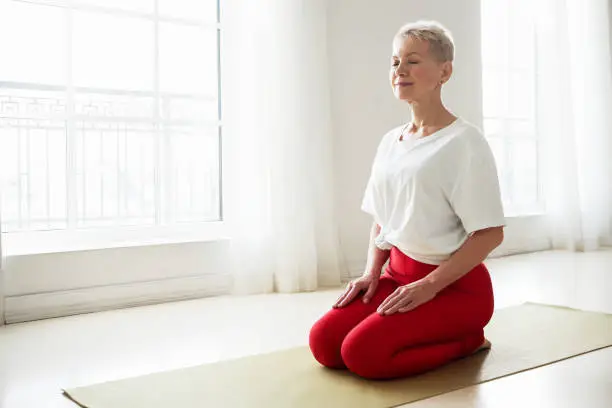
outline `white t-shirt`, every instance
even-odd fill
[[[380,142],[372,167],[362,204],[362,210],[372,215],[375,222],[381,226],[381,231],[376,240],[377,247],[389,250],[393,245],[410,257],[420,262],[437,265],[448,259],[465,241],[470,233],[481,229],[505,225],[496,165],[490,146],[479,130],[465,120],[459,118],[450,125],[426,137],[405,137],[400,142],[400,135],[404,126],[398,127],[387,133]]]

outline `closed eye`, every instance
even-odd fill
[[[420,61],[412,60],[406,62],[410,65],[415,65],[420,63]],[[393,67],[397,67],[399,65],[399,61],[393,61],[392,64]]]

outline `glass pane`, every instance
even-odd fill
[[[512,202],[516,205],[522,208],[536,206],[538,199],[537,145],[535,139],[516,139],[511,141],[511,152],[512,174],[511,192]]]
[[[216,99],[218,90],[217,57],[217,29],[206,29],[190,26],[184,26],[172,23],[161,23],[160,28],[160,86],[162,92],[197,94]]]
[[[521,137],[522,138],[534,138],[536,135],[535,125],[535,121],[531,120],[511,120],[506,122],[507,132],[506,130],[506,135],[513,138]]]
[[[162,103],[163,120],[171,122],[178,121],[187,121],[196,124],[208,124],[213,123],[219,120],[218,103],[215,99],[208,100],[204,98],[185,98],[173,96],[162,96]]]
[[[219,154],[219,140],[217,128],[180,128],[174,127],[166,129],[166,135],[169,145],[169,159],[171,175],[171,197],[169,210],[173,219],[178,222],[219,220],[220,215],[219,201],[220,188],[219,183],[220,169]]]
[[[1,186],[3,190],[2,199],[2,216],[3,230],[7,232],[21,230],[43,230],[65,228],[67,222],[66,185],[66,134],[63,122],[25,120],[11,121],[0,119],[0,170],[3,176]]]
[[[66,177],[66,126],[65,118],[66,108],[65,93],[37,89],[30,87],[26,89],[0,89],[0,189],[2,193],[2,222],[4,231],[57,229],[67,227]]]
[[[155,100],[153,96],[143,96],[130,94],[118,95],[99,93],[79,93],[75,94],[75,113],[78,115],[87,116],[93,120],[96,118],[113,118],[116,120],[120,118],[131,121],[140,121],[145,120],[152,121],[155,113]]]
[[[204,22],[217,22],[217,0],[159,0],[159,12],[161,16],[174,17],[196,20]]]
[[[508,111],[508,73],[504,71],[499,71],[485,68],[482,73],[483,77],[483,116],[489,118],[501,118],[506,116]]]
[[[503,128],[503,120],[497,119],[492,119],[484,118],[484,132],[487,138],[497,138],[501,137],[505,135]]]
[[[483,0],[481,3],[481,24],[482,34],[481,38],[483,65],[491,67],[506,67],[508,63],[509,28],[507,15],[510,8],[508,0]]]
[[[506,18],[509,22],[511,34],[509,38],[508,48],[510,65],[511,68],[521,68],[533,70],[535,63],[535,39],[533,15],[534,6],[530,0],[514,0]]]
[[[535,93],[534,72],[529,70],[522,70],[509,73],[509,98],[508,115],[513,118],[525,118],[527,119],[535,117]]]
[[[72,2],[75,6],[84,5],[97,6],[107,8],[109,8],[147,13],[154,13],[154,0],[72,0]]]
[[[21,224],[20,210],[19,171],[19,156],[17,155],[20,135],[17,127],[15,121],[8,121],[4,119],[0,119],[0,174],[1,180],[0,187],[2,190],[2,204],[1,208],[2,216],[2,232],[9,232],[18,230]]]
[[[154,23],[143,19],[86,12],[74,11],[74,26],[73,45],[74,49],[73,62],[74,84],[77,86],[126,90],[153,90],[154,80]]]
[[[49,207],[49,218],[48,229],[63,229],[67,227],[67,215],[68,211],[67,190],[67,159],[66,155],[67,147],[67,140],[65,127],[65,123],[61,123],[61,126],[57,126],[53,131],[48,133],[48,137],[46,146],[47,150],[49,176],[47,180],[49,187],[48,191]]]
[[[66,81],[66,29],[65,10],[61,8],[44,6],[12,1],[0,1],[0,50],[1,54],[0,71],[0,81],[10,81],[60,85],[64,85]]]
[[[47,194],[47,175],[48,177],[47,164],[48,132],[42,129],[33,128],[29,131],[26,137],[28,152],[27,162],[28,180],[30,208],[30,220],[35,228],[44,226],[48,217],[48,208],[49,200]]]
[[[76,135],[77,199],[78,214],[77,223],[81,227],[116,225],[134,225],[153,224],[155,220],[155,132],[152,124],[147,124],[116,122],[78,122]]]

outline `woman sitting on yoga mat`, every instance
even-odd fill
[[[482,262],[503,240],[504,217],[495,161],[488,143],[476,127],[447,111],[441,100],[441,87],[451,76],[453,69],[454,46],[448,31],[437,23],[419,22],[403,26],[394,39],[389,77],[394,96],[410,104],[412,121],[387,133],[379,143],[361,208],[373,216],[367,265],[363,276],[351,282],[331,310],[311,328],[310,347],[314,356],[322,365],[332,368],[346,368],[360,376],[372,379],[389,379],[421,373],[490,346],[484,335],[484,328],[492,317],[494,304],[490,274]]]

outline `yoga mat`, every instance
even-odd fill
[[[322,367],[313,359],[307,347],[296,348],[220,362],[72,389],[64,390],[64,395],[86,408],[166,408],[170,407],[193,408],[300,408],[319,407],[342,408],[386,408],[401,405],[552,363],[612,345],[612,315],[529,303],[518,306],[497,310],[486,330],[487,337],[492,341],[493,348],[456,361],[422,375],[391,381],[370,381],[361,379],[345,371],[330,370]]]

